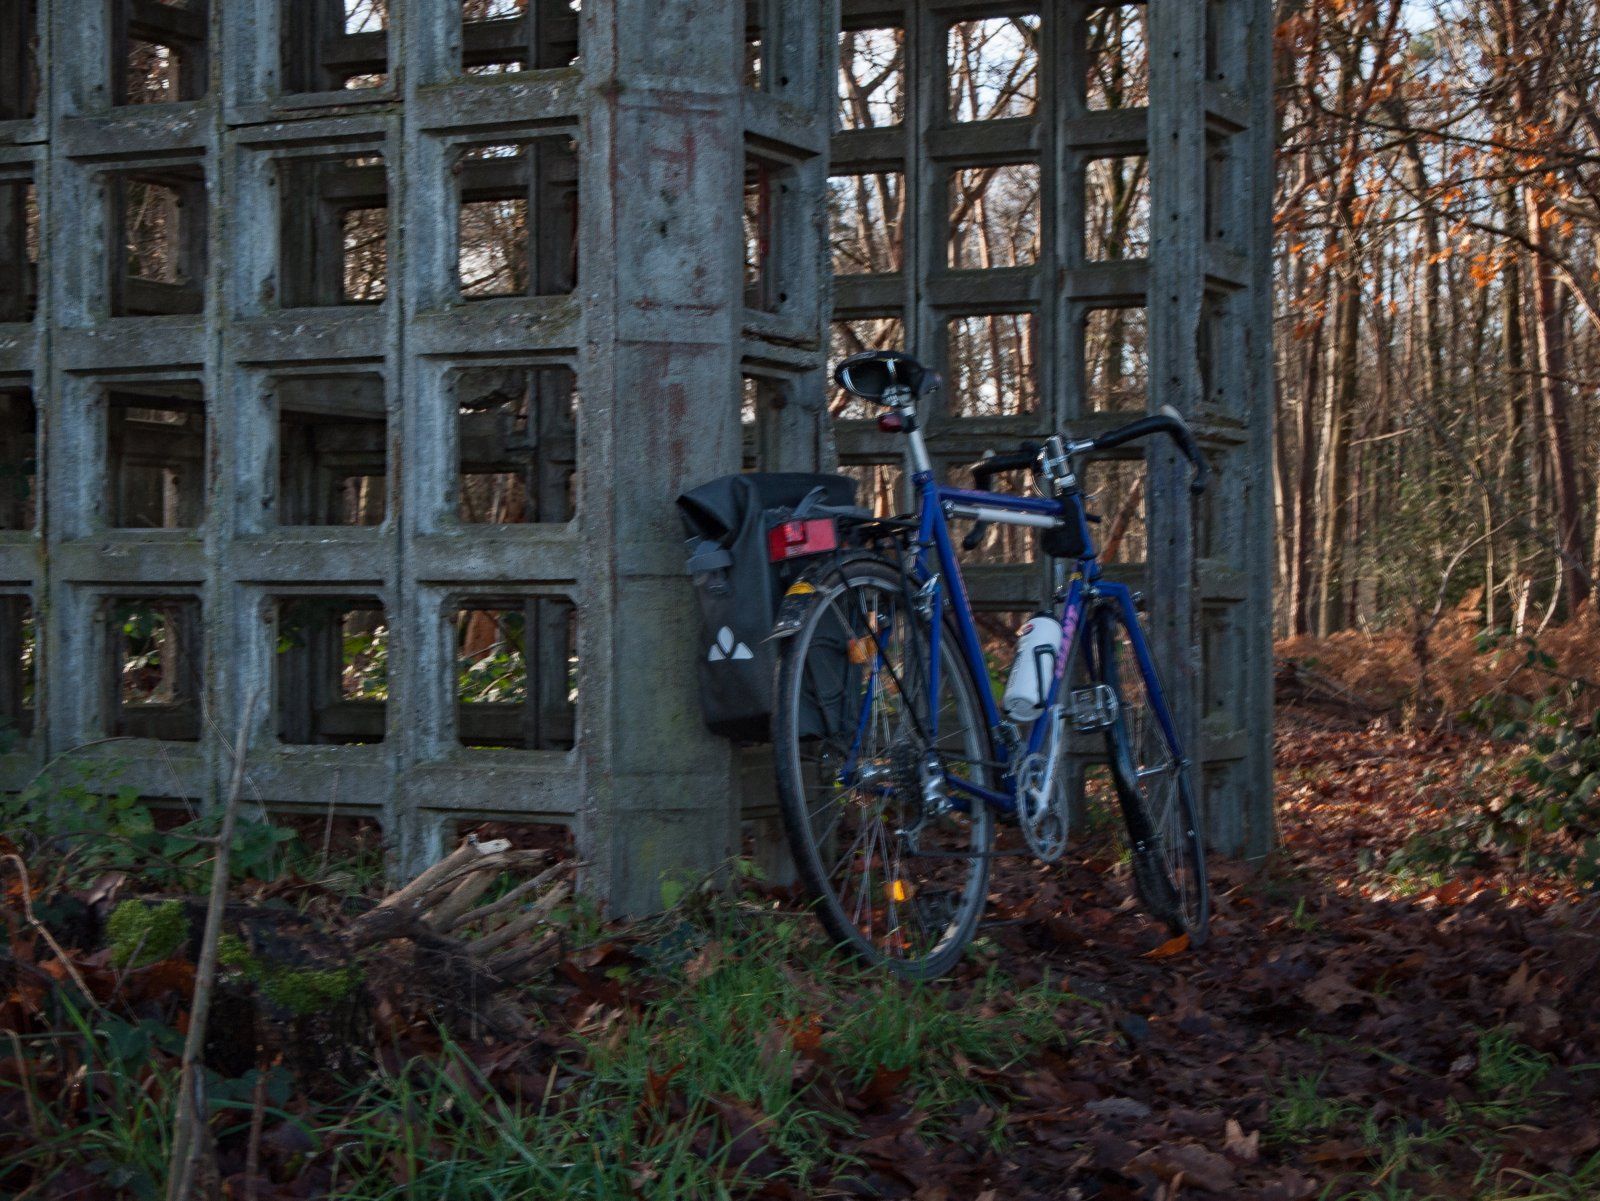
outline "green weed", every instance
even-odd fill
[[[1273,1138],[1282,1142],[1299,1142],[1328,1132],[1350,1120],[1356,1112],[1355,1108],[1342,1100],[1324,1097],[1321,1091],[1324,1074],[1296,1076],[1286,1081],[1282,1095],[1273,1102],[1269,1114],[1269,1130]]]
[[[1507,1112],[1509,1116],[1526,1109],[1537,1097],[1540,1086],[1554,1065],[1551,1057],[1517,1041],[1505,1030],[1489,1030],[1480,1034],[1476,1046],[1477,1065],[1473,1075],[1473,1083],[1481,1092],[1494,1098],[1488,1105]]]
[[[375,1065],[344,1099],[287,1105],[287,1079],[268,1078],[268,1119],[297,1128],[307,1148],[302,1159],[332,1173],[329,1193],[351,1201],[393,1201],[420,1196],[443,1201],[559,1196],[576,1200],[744,1197],[771,1177],[802,1193],[848,1187],[857,1166],[845,1150],[854,1127],[851,1095],[920,1113],[925,1137],[937,1139],[943,1117],[964,1100],[990,1104],[999,1115],[982,1132],[992,1147],[1005,1145],[1003,1071],[1065,1036],[1059,1013],[1065,994],[1048,983],[1017,992],[998,972],[987,977],[958,1005],[938,987],[899,987],[825,946],[804,919],[748,916],[708,907],[691,923],[666,926],[643,965],[614,966],[607,975],[651,998],[641,1011],[599,1008],[594,1022],[574,1032],[551,1075],[490,1082],[472,1050],[442,1035],[442,1050],[390,1068]],[[81,1067],[93,1105],[80,1113],[32,1091],[26,1108],[42,1115],[23,1159],[5,1166],[36,1187],[67,1174],[93,1173],[108,1196],[157,1197],[166,1161],[178,1034],[164,1025],[76,1018],[62,1034],[29,1039],[24,1054],[36,1073],[3,1089],[60,1080]],[[212,1128],[219,1142],[237,1147],[247,1133],[256,1075],[234,1080],[208,1078]],[[229,938],[222,954],[226,969],[273,982],[241,941]]]

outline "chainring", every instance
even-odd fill
[[[1045,753],[1035,752],[1025,759],[1018,773],[1018,824],[1033,855],[1043,863],[1054,863],[1064,855],[1070,843],[1070,813],[1067,795],[1058,776],[1052,797],[1043,796],[1044,781],[1048,773],[1049,762]]]

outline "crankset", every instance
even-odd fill
[[[1049,749],[1026,756],[1018,772],[1018,824],[1032,854],[1043,863],[1057,862],[1065,853],[1070,841],[1070,816],[1067,793],[1059,772],[1060,766]]]

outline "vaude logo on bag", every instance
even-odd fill
[[[753,658],[753,654],[749,647],[742,642],[736,642],[735,636],[729,627],[723,626],[718,634],[716,642],[711,646],[708,655],[708,662],[719,662],[733,660],[749,660]]]

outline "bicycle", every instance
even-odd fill
[[[1082,456],[1159,434],[1170,436],[1193,466],[1192,490],[1204,491],[1210,470],[1190,430],[1176,411],[1166,410],[1090,440],[1051,439],[981,460],[973,470],[977,491],[938,484],[917,417],[918,400],[939,385],[938,377],[901,351],[856,354],[839,365],[834,377],[845,390],[886,408],[880,426],[908,438],[918,510],[898,519],[818,506],[773,534],[774,545],[830,546],[791,583],[780,607],[773,637],[780,639],[772,729],[781,812],[798,873],[828,934],[863,960],[920,980],[942,976],[958,962],[984,912],[997,820],[1016,823],[1037,859],[1057,861],[1070,845],[1075,799],[1063,763],[1072,735],[1101,735],[1128,842],[1134,886],[1146,910],[1197,946],[1207,938],[1210,906],[1202,834],[1192,777],[1129,587],[1102,577],[1077,467]],[[1038,675],[1037,715],[1023,728],[998,708],[948,522],[955,517],[976,522],[963,545],[972,550],[992,522],[1042,529],[1047,552],[1078,567],[1053,600],[1061,641],[1020,670]],[[1031,470],[1041,496],[1010,495],[989,490],[997,473]]]

